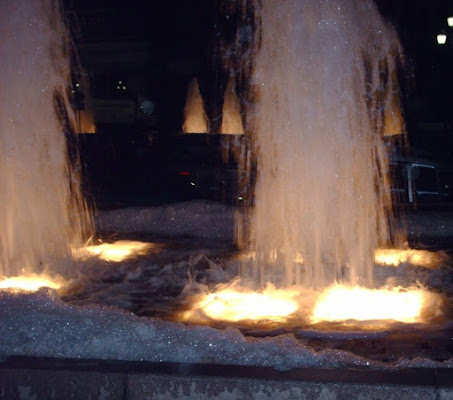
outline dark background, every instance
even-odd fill
[[[452,163],[452,130],[453,114],[452,109],[453,81],[452,77],[453,55],[453,28],[448,27],[446,18],[453,15],[453,2],[449,0],[424,1],[420,0],[379,0],[377,3],[383,14],[396,28],[401,39],[405,53],[406,63],[402,76],[401,86],[403,90],[404,108],[409,138],[415,152],[435,158],[442,162]],[[440,33],[447,33],[447,43],[443,46],[437,45],[436,36]]]
[[[90,84],[89,92],[94,104],[97,135],[81,135],[82,151],[89,149],[84,165],[97,170],[98,177],[91,177],[92,186],[104,191],[100,184],[108,174],[102,175],[102,168],[115,172],[117,178],[111,178],[110,191],[116,184],[119,192],[136,190],[117,183],[129,179],[121,174],[155,168],[149,149],[157,143],[162,142],[180,133],[188,83],[194,76],[198,79],[212,131],[216,132],[220,122],[222,97],[227,81],[218,50],[219,40],[230,41],[235,32],[237,20],[228,11],[234,3],[218,0],[108,0],[66,0],[64,4],[69,24],[84,71],[73,77],[74,86],[83,77]],[[447,17],[453,16],[453,0],[376,0],[382,13],[398,32],[405,52],[405,65],[400,77],[407,133],[413,154],[431,158],[447,165],[453,162],[453,114],[452,110],[453,80],[451,76],[453,64],[453,29],[447,26]],[[151,114],[143,113],[140,106],[144,100],[151,101],[154,108]],[[436,35],[442,31],[449,35],[445,46],[437,45]],[[149,187],[150,194],[159,184],[145,179],[135,186]],[[126,90],[117,90],[119,81],[126,85]],[[141,147],[137,156],[137,147],[131,149],[131,145]]]

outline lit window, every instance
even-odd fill
[[[127,81],[123,79],[114,78],[112,81],[112,91],[117,95],[123,95],[126,93],[127,89]]]
[[[442,33],[437,35],[437,43],[440,45],[444,45],[446,44],[447,36],[446,34]]]

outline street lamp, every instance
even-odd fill
[[[449,27],[453,27],[453,16],[451,16],[447,18],[447,23]]]
[[[444,45],[446,44],[447,36],[445,33],[441,33],[437,35],[437,43],[440,45]]]

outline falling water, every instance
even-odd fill
[[[244,133],[239,100],[235,88],[234,80],[234,76],[230,76],[228,82],[225,94],[223,106],[222,117],[221,134],[242,134]]]
[[[0,27],[1,37],[0,50],[2,86],[0,93],[0,193],[1,197],[0,220],[0,275],[9,276],[18,275],[23,272],[39,272],[46,267],[53,272],[61,272],[61,261],[70,256],[72,246],[80,244],[86,225],[83,200],[80,195],[78,177],[74,168],[77,164],[77,152],[67,140],[71,135],[69,127],[75,121],[68,102],[67,91],[70,81],[69,39],[63,20],[59,2],[50,0],[34,1],[1,0]]]
[[[196,77],[190,81],[188,88],[186,102],[184,110],[184,114],[183,133],[208,133],[208,120],[204,109],[203,100],[201,96],[199,86]]]
[[[257,96],[256,110],[252,117],[252,133],[258,153],[258,175],[255,192],[255,205],[250,218],[249,248],[255,255],[253,263],[244,266],[243,275],[263,284],[269,282],[284,285],[300,284],[319,287],[338,281],[371,285],[373,280],[373,250],[388,241],[387,215],[390,197],[387,176],[387,162],[382,135],[402,133],[402,127],[396,78],[396,64],[400,55],[400,46],[394,30],[385,23],[371,0],[287,0],[281,1],[264,0],[255,2],[256,14],[261,23],[252,80]]]

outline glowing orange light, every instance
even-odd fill
[[[380,321],[379,325],[386,326],[396,321],[406,323],[426,323],[433,317],[442,313],[442,297],[423,288],[412,288],[408,289],[396,288],[370,289],[358,286],[352,287],[341,285],[334,285],[319,292],[305,288],[275,289],[271,284],[263,291],[255,292],[239,287],[234,283],[228,287],[202,296],[195,301],[190,310],[184,313],[184,319],[194,322],[208,322],[207,319],[230,322],[265,321],[291,324],[300,323],[338,322],[342,323],[352,320],[358,322],[365,321]]]
[[[195,77],[189,84],[187,93],[187,97],[185,106],[184,111],[184,121],[182,129],[184,133],[208,133],[208,120],[204,108],[203,99],[202,99],[197,79]]]
[[[0,290],[23,291],[34,292],[38,290],[43,287],[47,287],[53,289],[58,289],[62,287],[62,284],[61,280],[56,280],[49,277],[36,275],[32,275],[28,276],[20,276],[5,278],[0,281]]]
[[[381,265],[394,266],[396,267],[404,263],[420,266],[430,267],[440,262],[442,257],[437,253],[422,250],[406,249],[377,249],[375,252],[375,262]]]
[[[404,291],[399,288],[389,289],[369,289],[361,287],[348,287],[340,285],[335,285],[325,290],[321,295],[313,311],[311,319],[314,324],[321,321],[372,320],[390,320],[399,321],[407,323],[421,322],[421,312],[424,305],[424,291],[421,289],[416,289]]]
[[[142,255],[146,255],[150,250],[157,251],[159,247],[157,244],[135,241],[122,240],[112,243],[103,243],[99,245],[86,246],[78,256],[82,256],[86,253],[97,256],[106,261],[120,262],[120,261]]]
[[[224,289],[217,292],[208,294],[204,297],[195,305],[194,309],[201,309],[204,314],[211,318],[217,320],[230,321],[255,320],[282,321],[287,317],[297,311],[298,305],[294,297],[296,293],[288,290],[280,290],[272,288],[268,288],[262,292],[257,292],[229,289]],[[186,318],[190,318],[192,312],[186,313]]]

